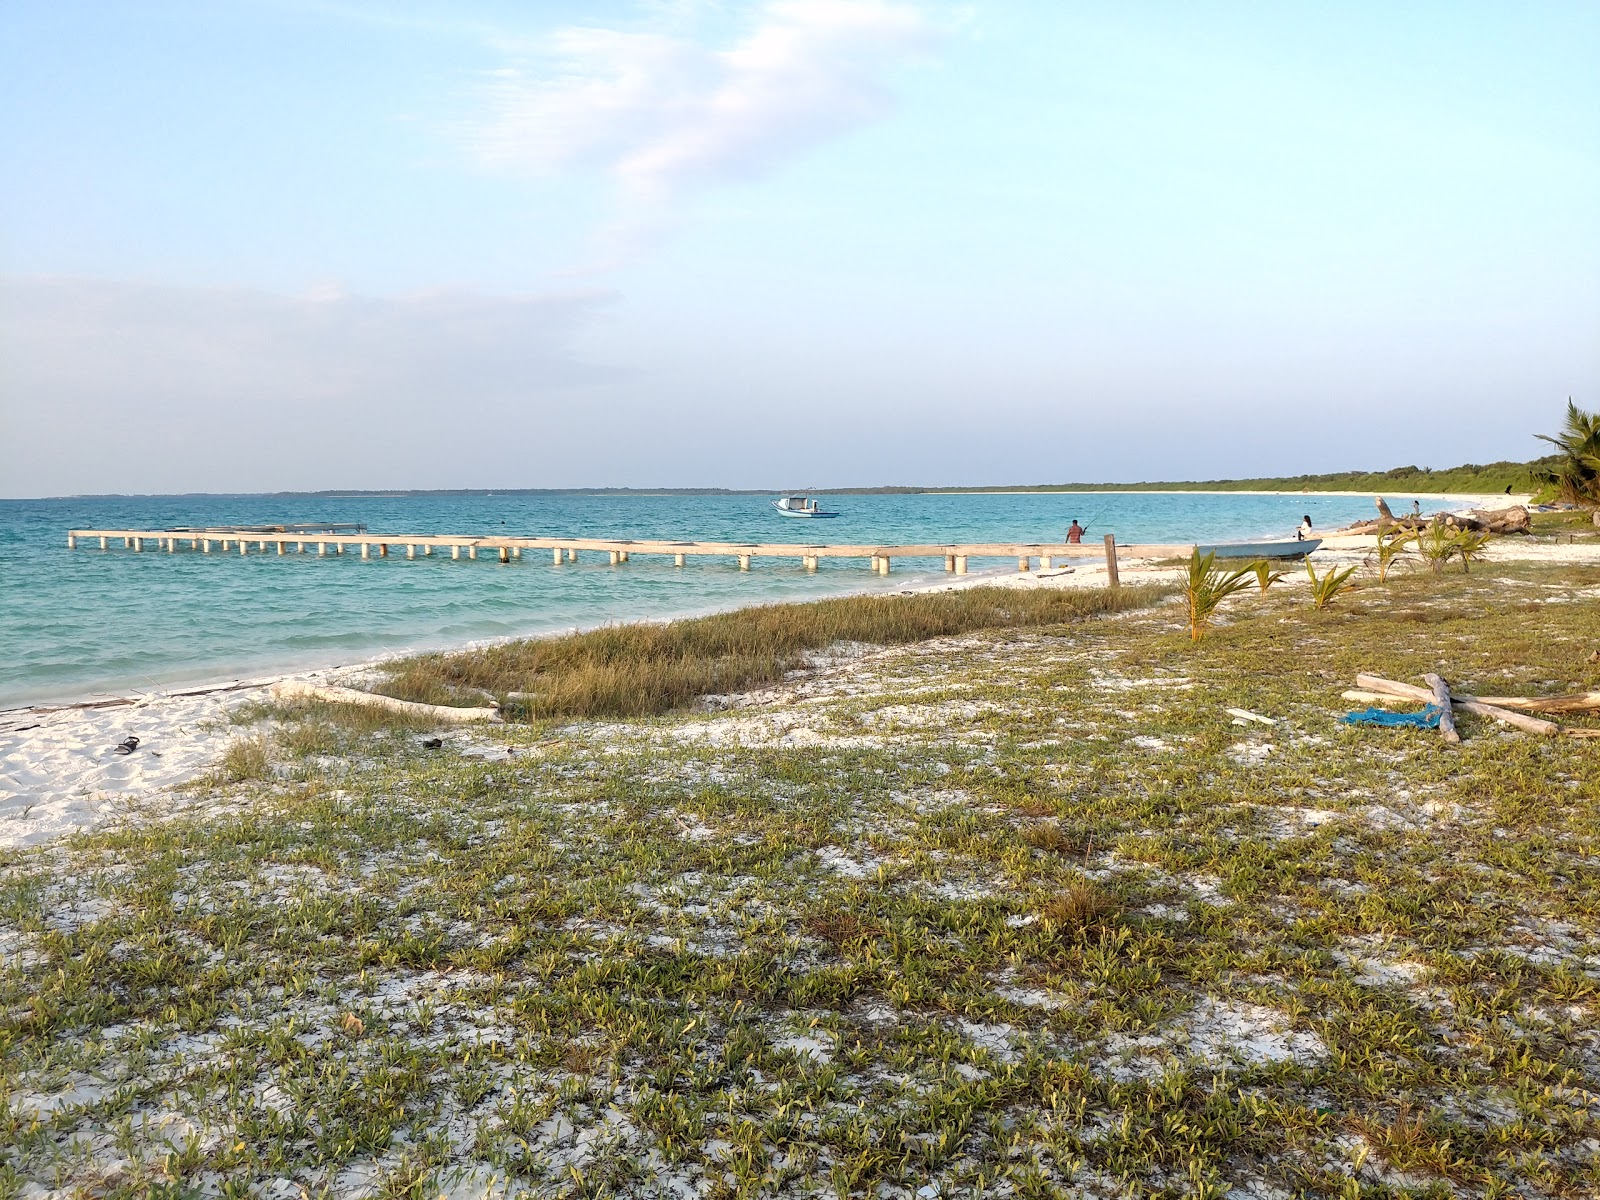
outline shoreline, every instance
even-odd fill
[[[227,719],[231,708],[265,699],[271,685],[293,681],[340,687],[359,682],[385,663],[425,649],[296,671],[277,671],[248,678],[220,677],[175,691],[99,697],[74,703],[38,704],[0,710],[0,850],[40,844],[70,833],[94,828],[113,818],[161,805],[174,812],[188,805],[176,792],[213,765],[239,735]],[[941,578],[908,579],[900,589],[854,589],[831,596],[771,603],[809,603],[846,596],[965,590],[973,587],[1070,588],[1102,586],[1106,569],[1101,565],[1019,573],[1001,568],[956,579]],[[1121,567],[1128,582],[1151,582],[1177,577],[1175,570],[1148,567],[1148,560],[1136,560]],[[545,636],[563,636],[572,629],[540,635],[519,634],[438,648],[440,652],[453,652]],[[746,604],[671,617],[637,619],[634,623],[657,623],[755,607]],[[115,745],[130,735],[141,740],[132,754],[117,754]]]

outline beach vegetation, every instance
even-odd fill
[[[1412,544],[1419,555],[1435,575],[1441,574],[1446,564],[1458,555],[1461,545],[1456,532],[1440,520],[1436,519],[1412,535]]]
[[[1280,582],[1287,577],[1288,573],[1278,568],[1271,561],[1263,559],[1253,563],[1251,567],[1255,574],[1261,595],[1265,595],[1273,584]]]
[[[1387,583],[1388,573],[1395,562],[1401,558],[1415,535],[1410,529],[1398,529],[1386,535],[1380,534],[1377,539],[1373,556],[1378,572],[1378,583],[1383,584]]]
[[[1320,610],[1328,608],[1338,596],[1357,587],[1353,580],[1358,568],[1354,566],[1343,568],[1327,567],[1322,575],[1318,575],[1309,557],[1305,561],[1310,582],[1313,608]]]
[[[269,779],[274,775],[266,738],[257,735],[231,739],[206,780],[213,785],[225,785]]]
[[[1185,598],[1190,640],[1195,644],[1202,640],[1222,602],[1248,587],[1253,568],[1248,566],[1230,570],[1217,566],[1215,551],[1202,555],[1197,550],[1192,551],[1188,562],[1185,589]]]
[[[707,695],[725,694],[776,681],[832,648],[897,645],[991,629],[1058,625],[1145,606],[1162,594],[1162,589],[1127,587],[1112,589],[1019,589],[976,587],[959,590],[883,596],[855,596],[804,603],[763,606],[671,622],[618,625],[556,637],[521,640],[467,651],[420,656],[394,663],[374,690],[402,699],[439,704],[480,704],[482,692],[493,693],[511,710],[531,718],[647,716],[672,711]]]
[[[1398,576],[1328,625],[1284,589],[1246,605],[1194,655],[1177,605],[1156,604],[1090,621],[995,628],[853,655],[778,684],[738,710],[455,730],[441,749],[402,729],[339,730],[340,750],[261,731],[282,771],[167,813],[8,853],[0,879],[0,1193],[123,1197],[225,1195],[924,1195],[1592,1196],[1600,1185],[1595,1146],[1600,750],[1592,740],[1530,737],[1463,712],[1459,747],[1424,732],[1338,725],[1357,671],[1408,680],[1435,669],[1463,692],[1527,694],[1600,687],[1600,669],[1572,651],[1600,644],[1600,569],[1488,562],[1468,576]],[[1274,727],[1232,725],[1228,707],[1272,716]]]
[[[1486,531],[1478,531],[1463,529],[1456,534],[1456,557],[1461,561],[1463,573],[1468,573],[1471,562],[1480,561],[1485,557],[1489,545],[1493,539],[1493,535]]]
[[[1581,410],[1569,397],[1563,429],[1555,434],[1535,436],[1557,447],[1558,453],[1540,466],[1535,478],[1553,489],[1557,499],[1589,508],[1600,507],[1600,414]]]

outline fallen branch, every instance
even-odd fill
[[[1455,744],[1460,742],[1460,736],[1455,726],[1451,695],[1446,681],[1436,673],[1430,673],[1423,676],[1431,691],[1434,702],[1441,710],[1439,729],[1445,742]]]
[[[1488,696],[1476,697],[1478,702],[1496,706],[1533,712],[1557,714],[1600,710],[1600,692],[1586,692],[1544,697],[1496,697]]]
[[[463,708],[419,703],[349,688],[321,686],[301,681],[285,681],[270,686],[269,693],[275,700],[298,699],[364,705],[402,714],[423,717],[445,723],[467,723],[501,720],[499,710],[495,708]]]
[[[1453,707],[1479,715],[1486,716],[1531,733],[1547,736],[1557,734],[1561,730],[1554,722],[1546,721],[1483,703],[1476,696],[1452,696]],[[1359,674],[1355,682],[1363,689],[1433,704],[1435,698],[1431,689],[1384,679],[1373,675]]]

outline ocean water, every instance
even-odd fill
[[[802,524],[775,515],[763,496],[677,496],[485,493],[460,496],[181,496],[0,501],[0,705],[76,699],[336,663],[478,640],[859,591],[893,591],[915,580],[942,575],[942,561],[895,561],[895,575],[875,578],[861,561],[826,561],[811,575],[798,562],[757,560],[746,574],[731,560],[693,559],[681,570],[668,559],[640,557],[613,569],[601,557],[557,568],[544,553],[505,565],[491,559],[330,557],[142,552],[66,546],[66,529],[326,522],[365,522],[370,532],[655,538],[683,540],[905,543],[1058,540],[1074,516],[1089,526],[1091,540],[1112,531],[1121,542],[1213,541],[1289,535],[1305,513],[1320,531],[1372,515],[1370,497],[1098,494],[883,495],[824,498],[840,519]],[[1015,568],[1002,560],[974,560],[973,570]]]

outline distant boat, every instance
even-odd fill
[[[782,516],[794,518],[837,518],[840,513],[820,510],[816,499],[804,496],[787,496],[771,501],[772,507]]]
[[[1302,559],[1321,545],[1321,539],[1307,539],[1275,542],[1218,544],[1212,545],[1197,545],[1196,550],[1202,556],[1213,554],[1220,559]]]

